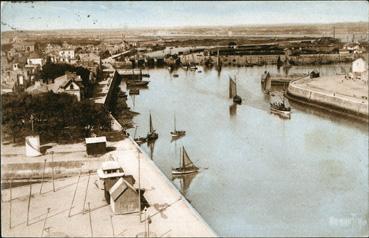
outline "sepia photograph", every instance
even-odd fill
[[[1,237],[369,237],[369,125],[368,102],[369,2],[364,0],[348,1],[325,1],[1,1]]]

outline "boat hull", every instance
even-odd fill
[[[177,131],[175,132],[170,132],[171,136],[175,138],[177,137],[181,137],[187,134],[186,133],[185,131]]]
[[[275,114],[285,118],[290,118],[291,116],[291,111],[286,111],[280,110],[273,108],[271,108],[270,112],[273,114]]]
[[[243,103],[242,102],[242,100],[240,96],[237,95],[233,97],[233,102],[239,104]]]
[[[148,140],[145,138],[140,138],[142,137],[134,139],[137,144],[140,145],[146,142]]]
[[[172,175],[179,175],[190,174],[198,172],[199,169],[197,168],[190,169],[186,169],[176,168],[177,169],[172,169]]]
[[[137,87],[144,87],[148,85],[149,83],[149,81],[127,81],[127,86],[132,87],[136,86]]]
[[[158,139],[158,134],[156,133],[151,133],[153,134],[148,134],[147,137],[147,141],[150,141]]]

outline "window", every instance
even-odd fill
[[[74,89],[74,85],[72,83],[70,86],[71,91],[72,90]]]

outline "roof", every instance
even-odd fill
[[[29,55],[28,59],[40,59],[41,58],[39,54],[35,52],[33,52]]]
[[[67,86],[69,82],[73,80],[73,79],[77,79],[77,78],[76,74],[70,73],[66,73],[66,74],[61,76],[54,79],[54,83],[50,84],[48,84],[48,89],[53,91],[54,93],[58,93],[58,89],[61,88],[63,88]],[[76,80],[76,82],[79,87],[83,87],[83,84],[80,83],[78,78],[78,80]]]
[[[110,195],[113,199],[114,201],[117,200],[118,197],[128,189],[130,189],[134,191],[135,193],[137,192],[135,188],[122,178],[120,178],[111,188],[109,191]]]
[[[54,83],[50,84],[48,84],[49,91],[50,90],[51,90],[55,93],[57,93],[59,88],[60,88],[60,86],[64,84],[67,80],[67,76],[65,75],[58,77],[54,79]]]
[[[73,79],[70,79],[66,81],[59,87],[65,89],[67,87],[72,83],[74,83],[80,88],[84,88],[84,85],[79,81],[77,81]]]
[[[48,88],[47,85],[43,84],[39,82],[31,86],[26,89],[26,92],[32,94],[38,94],[48,92]]]
[[[102,166],[101,166],[103,170],[117,169],[122,167],[120,166],[119,166],[118,162],[114,161],[106,161],[102,163]]]
[[[86,144],[99,143],[105,142],[107,141],[105,136],[100,136],[102,137],[95,137],[85,138]]]
[[[117,71],[119,75],[139,75],[142,71],[139,69],[131,69],[127,70],[119,69]]]

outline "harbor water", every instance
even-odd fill
[[[368,135],[367,125],[290,102],[292,109],[291,119],[283,119],[270,113],[269,100],[262,91],[260,81],[262,73],[266,70],[273,74],[279,73],[276,66],[261,66],[259,67],[224,67],[220,73],[213,69],[200,68],[201,72],[179,69],[171,73],[165,68],[149,70],[150,78],[149,88],[141,90],[138,95],[128,97],[129,106],[140,114],[133,119],[137,127],[136,136],[146,136],[149,129],[149,113],[151,113],[154,127],[160,136],[154,145],[149,146],[145,144],[141,146],[151,157],[168,178],[172,179],[171,169],[180,166],[180,147],[184,146],[190,158],[201,169],[197,175],[183,179],[174,179],[173,183],[181,190],[194,207],[220,236],[358,236],[367,235],[368,225]],[[350,65],[337,65],[292,67],[288,73],[307,73],[315,69],[322,75],[332,75],[342,72],[342,68],[349,71]],[[229,76],[237,78],[237,92],[243,100],[242,105],[232,106],[232,100],[228,98]],[[186,136],[172,143],[170,133],[174,126],[174,113],[176,117],[176,130],[186,130]],[[136,130],[132,129],[128,132],[133,136]],[[179,77],[173,77],[174,72]]]

